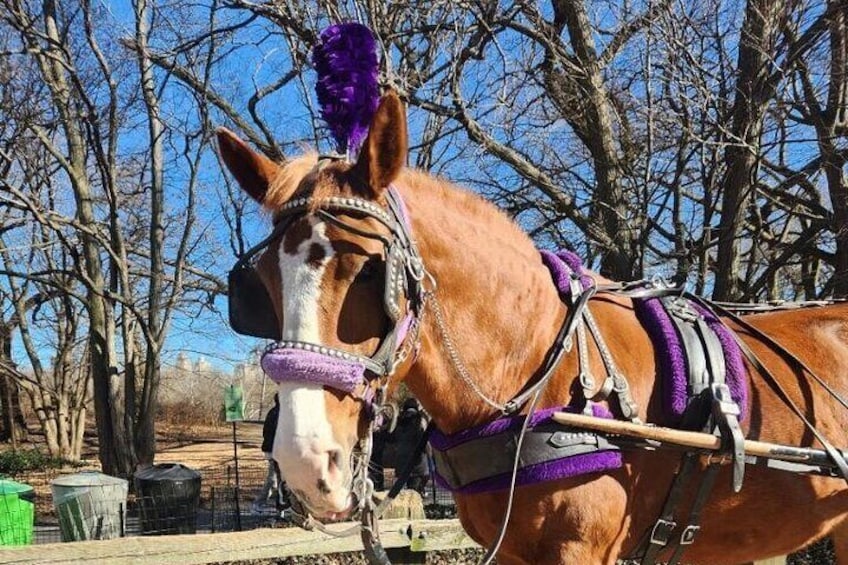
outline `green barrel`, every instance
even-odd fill
[[[32,543],[35,511],[34,504],[34,489],[28,485],[9,480],[0,480],[0,545],[4,546],[21,545],[28,545]]]

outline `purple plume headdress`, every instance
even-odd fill
[[[338,152],[353,156],[358,152],[364,140],[379,103],[378,66],[375,41],[371,32],[366,26],[356,23],[343,23],[326,28],[320,35],[320,42],[313,50],[313,63],[318,75],[316,90],[322,116],[328,125],[336,142]]]

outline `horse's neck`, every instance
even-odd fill
[[[495,410],[481,398],[481,394],[500,404],[514,396],[539,368],[554,339],[565,312],[551,279],[530,239],[493,206],[475,196],[419,174],[406,179],[403,195],[411,212],[414,232],[427,268],[437,281],[436,304],[428,304],[424,316],[421,352],[407,379],[407,384],[434,417],[439,428],[449,433],[490,419]],[[464,379],[452,356],[461,360],[467,371]]]

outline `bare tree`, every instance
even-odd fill
[[[811,47],[806,51],[813,51],[812,57],[798,57],[795,66],[795,76],[799,93],[796,100],[792,101],[797,114],[788,118],[813,127],[819,151],[816,165],[823,172],[832,211],[829,227],[834,236],[835,242],[833,265],[834,271],[831,281],[828,285],[834,296],[848,297],[848,181],[845,174],[845,166],[848,161],[848,148],[843,144],[848,134],[848,15],[848,3],[838,0],[831,0],[815,31],[823,35],[825,26],[828,39],[826,48],[815,50]],[[790,28],[787,32],[790,41],[796,45],[803,41],[816,46],[808,37],[812,32]],[[817,80],[817,75],[828,80]]]
[[[20,77],[21,87],[38,88],[43,94],[30,119],[20,121],[21,130],[33,139],[74,199],[70,202],[30,199],[25,190],[7,188],[7,205],[20,207],[33,220],[63,240],[72,260],[69,269],[84,290],[77,297],[84,306],[87,341],[84,350],[93,385],[101,464],[107,472],[130,476],[138,464],[152,463],[155,450],[154,422],[162,353],[172,313],[185,299],[186,275],[200,272],[187,265],[189,254],[196,248],[194,190],[199,178],[199,163],[207,138],[190,128],[165,129],[160,98],[162,87],[143,51],[130,51],[113,40],[113,16],[100,4],[46,1],[37,6],[20,2],[7,2],[0,11],[5,31],[17,33],[16,43],[4,55],[9,64],[30,67],[31,72]],[[125,37],[128,43],[143,46],[151,39],[151,5],[141,0],[134,4],[132,36]],[[189,172],[179,175],[178,195],[166,195],[165,172],[168,157]],[[134,145],[146,137],[140,149],[127,150],[128,140]],[[10,147],[20,163],[23,148]],[[25,185],[32,181],[24,174]]]
[[[283,95],[283,88],[261,88],[226,98],[215,81],[199,82],[190,65],[179,62],[220,38],[246,36],[263,21],[275,26],[254,47],[266,53],[284,51],[289,64],[279,69],[281,87],[308,68],[308,56],[323,26],[351,18],[369,24],[383,49],[386,84],[398,90],[412,108],[413,133],[421,132],[413,160],[473,186],[512,212],[543,245],[566,245],[581,251],[604,273],[620,279],[638,278],[656,267],[680,280],[693,280],[697,290],[724,299],[782,298],[819,295],[832,287],[823,276],[838,255],[827,249],[827,238],[844,232],[835,201],[832,215],[805,180],[832,164],[831,179],[844,178],[839,143],[833,143],[832,158],[817,157],[801,167],[786,163],[786,155],[812,145],[788,125],[798,117],[786,108],[787,79],[810,54],[821,50],[830,29],[834,68],[839,69],[839,26],[833,16],[844,11],[844,2],[768,2],[764,1],[683,3],[658,0],[631,3],[555,0],[550,4],[522,1],[503,3],[435,2],[419,5],[313,1],[264,3],[233,0],[210,4],[210,13],[228,6],[251,16],[212,27],[201,37],[180,43],[186,50],[153,53],[152,60],[201,94],[205,103],[273,157],[293,138],[275,139],[269,118],[257,110],[256,99]],[[315,119],[308,77],[302,90],[292,93],[312,115],[313,134],[320,144],[322,127]],[[838,72],[816,86],[831,84],[833,93],[841,93]],[[839,140],[840,125],[817,138]],[[249,112],[238,112],[239,96],[249,99]],[[827,63],[817,59],[816,78]]]
[[[176,308],[210,309],[225,287],[221,277],[227,258],[244,251],[257,236],[242,194],[224,176],[209,175],[206,150],[213,125],[227,124],[275,159],[305,143],[328,147],[313,95],[310,53],[323,27],[342,20],[359,20],[374,29],[383,54],[383,82],[400,93],[410,107],[414,163],[470,186],[500,204],[544,246],[567,246],[582,253],[591,266],[617,279],[639,278],[657,271],[720,299],[777,299],[845,295],[848,248],[846,185],[845,0],[709,0],[693,3],[657,0],[587,2],[583,0],[397,3],[306,1],[205,0],[185,6],[137,0],[123,27],[98,4],[43,0],[39,6],[10,0],[0,10],[6,43],[0,55],[14,97],[0,140],[14,172],[21,169],[23,148],[12,140],[27,139],[38,146],[50,176],[62,179],[73,201],[25,200],[26,189],[4,194],[6,205],[64,238],[90,338],[86,346],[105,467],[125,472],[152,459],[156,398],[169,326]],[[194,192],[206,182],[208,199],[197,199]],[[119,42],[100,22],[119,28]]]

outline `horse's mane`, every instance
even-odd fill
[[[449,200],[453,202],[458,210],[462,211],[463,221],[478,220],[481,225],[495,225],[507,231],[498,233],[513,242],[527,241],[531,248],[532,243],[528,235],[521,229],[519,225],[500,208],[484,197],[466,188],[459,186],[444,178],[416,169],[405,169],[398,184],[427,193],[439,200]]]
[[[265,195],[263,206],[268,210],[273,212],[281,208],[284,203],[293,195],[302,181],[315,167],[318,161],[318,154],[314,152],[309,152],[288,160],[279,170],[272,180]]]

